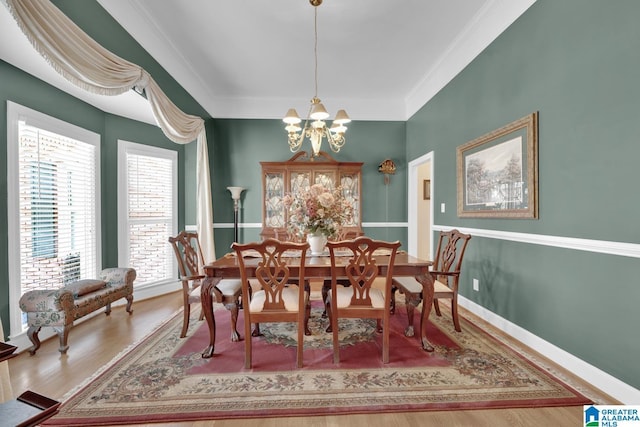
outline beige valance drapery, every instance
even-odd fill
[[[197,140],[197,228],[205,260],[215,260],[213,232],[213,220],[206,132],[203,119],[183,112],[166,96],[154,80],[144,69],[113,54],[91,38],[48,0],[7,0],[10,12],[35,49],[43,56],[54,69],[72,83],[92,93],[116,96],[134,88],[139,91],[144,90],[158,125],[167,137],[174,142],[182,144]]]

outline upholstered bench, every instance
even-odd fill
[[[41,327],[52,327],[59,337],[60,344],[59,351],[65,354],[68,348],[67,341],[70,330],[76,320],[103,307],[106,307],[105,314],[109,315],[111,311],[111,303],[121,298],[126,298],[127,302],[126,310],[130,315],[132,311],[133,291],[133,283],[136,277],[136,270],[129,268],[108,268],[103,270],[98,280],[81,280],[64,286],[55,290],[47,290],[39,289],[28,291],[21,297],[19,302],[21,310],[27,314],[28,336],[33,345],[28,351],[33,356],[40,346],[38,335]]]

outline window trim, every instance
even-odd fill
[[[119,266],[127,266],[129,258],[128,211],[129,206],[127,182],[127,154],[134,154],[144,156],[166,159],[172,161],[172,189],[173,193],[172,204],[172,212],[171,231],[172,235],[176,235],[178,227],[178,151],[128,141],[119,139],[117,143],[118,147],[117,164],[118,177],[117,188],[118,220],[118,262]],[[171,262],[171,277],[159,281],[146,283],[138,285],[134,284],[134,289],[139,289],[151,286],[159,285],[176,282],[177,268],[176,262]],[[169,244],[167,240],[167,248]]]
[[[95,187],[95,221],[96,263],[95,268],[98,273],[102,270],[102,251],[101,190],[101,135],[97,133],[7,100],[7,213],[8,261],[10,333],[11,338],[23,334],[21,320],[22,314],[18,302],[21,295],[19,238],[20,240],[19,213],[14,207],[19,206],[19,146],[15,143],[18,139],[19,129],[19,121],[26,120],[29,124],[39,128],[96,146],[95,165],[96,178]]]

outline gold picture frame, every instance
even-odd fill
[[[457,211],[459,217],[538,219],[538,113],[534,112],[507,125],[473,140],[457,148]]]

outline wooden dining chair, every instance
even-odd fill
[[[394,261],[400,242],[388,242],[376,240],[366,237],[359,237],[353,240],[326,243],[330,254],[332,276],[330,289],[327,298],[327,309],[330,325],[326,332],[333,332],[333,353],[334,363],[339,363],[339,318],[372,318],[377,320],[377,331],[383,333],[382,359],[384,364],[389,362],[389,325],[391,289]],[[339,257],[344,257],[346,251],[348,260],[345,271],[349,286],[341,286],[337,275],[336,264]],[[382,289],[372,286],[378,277],[384,278]],[[375,257],[375,250],[386,249],[389,255]]]
[[[437,299],[451,299],[451,312],[455,330],[460,333],[461,329],[458,314],[458,306],[457,302],[460,272],[465,251],[471,235],[462,233],[456,229],[440,232],[434,263],[430,272],[434,281],[434,298],[433,303],[437,315],[442,316]],[[422,300],[423,286],[413,277],[394,277],[393,281],[391,309],[393,313],[395,309],[395,292],[398,290],[405,295],[407,315],[409,324],[405,335],[409,336],[413,334],[413,327],[414,309]]]
[[[245,368],[249,369],[252,365],[252,338],[251,327],[252,323],[286,322],[297,322],[297,354],[296,361],[297,367],[301,368],[303,364],[304,331],[305,317],[308,318],[309,292],[297,285],[305,282],[304,267],[306,256],[306,252],[309,248],[309,243],[282,242],[276,239],[268,238],[261,242],[243,244],[233,243],[232,247],[236,252],[240,267],[243,290],[242,295],[244,314],[245,342]],[[294,264],[297,269],[297,274],[292,274],[291,268]],[[250,277],[254,279],[252,290],[249,281]],[[247,252],[251,253],[252,258],[244,258]]]
[[[197,233],[193,232],[182,231],[176,236],[168,239],[173,248],[178,265],[179,273],[182,284],[184,310],[183,311],[183,324],[180,339],[186,336],[189,324],[191,303],[201,303],[200,286],[205,276],[202,272],[204,260]],[[224,304],[231,314],[231,340],[235,342],[241,340],[236,328],[237,322],[240,298],[242,288],[240,279],[222,279],[216,287],[220,291],[212,293],[217,297],[215,302]],[[201,311],[199,319],[202,320],[205,312]]]
[[[339,241],[350,240],[364,235],[363,232],[351,229],[344,228],[340,228],[336,236],[332,237],[327,240],[332,241]],[[328,318],[326,304],[328,292],[331,288],[331,276],[323,279],[323,285],[321,289],[322,301],[326,302],[325,303],[325,308],[322,313],[321,317]],[[350,286],[349,279],[342,277],[338,279],[338,284],[345,286]]]

